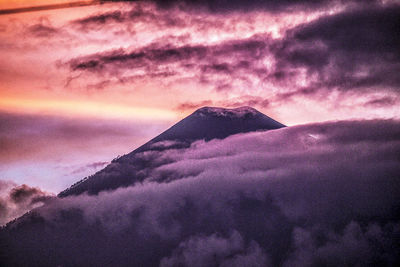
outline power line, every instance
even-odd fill
[[[18,8],[10,9],[4,9],[0,10],[0,15],[4,15],[20,13],[31,12],[48,10],[59,9],[67,8],[80,7],[94,5],[102,4],[105,2],[110,2],[112,1],[92,0],[90,1],[79,1],[67,3],[55,4],[47,5],[35,6]]]

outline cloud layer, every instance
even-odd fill
[[[190,148],[143,152],[142,156],[164,163],[147,171],[148,177],[143,183],[94,196],[83,195],[61,199],[34,211],[1,233],[8,246],[8,261],[33,262],[43,265],[80,265],[85,264],[122,265],[127,264],[154,266],[198,265],[249,266],[266,266],[355,265],[396,265],[400,261],[396,239],[400,229],[398,212],[400,187],[399,174],[400,122],[375,120],[315,124],[284,128],[279,130],[235,135],[222,140],[196,141]],[[14,255],[26,255],[22,259]]]
[[[397,73],[400,69],[400,55],[396,47],[400,45],[400,39],[395,32],[400,26],[399,22],[400,10],[399,6],[390,6],[385,8],[364,9],[345,12],[336,15],[324,17],[312,22],[298,26],[288,31],[287,35],[277,49],[277,78],[284,80],[298,71],[304,71],[309,78],[307,86],[312,88],[307,93],[314,93],[319,90],[324,89],[352,90],[356,91],[373,89],[377,90],[388,89],[397,92],[400,84]]]
[[[339,3],[335,4],[343,8],[341,12],[307,12],[313,19],[294,17],[292,25],[282,20],[272,28],[267,19],[277,20],[272,13],[264,14],[264,24],[256,22],[260,13],[254,13],[254,21],[248,18],[242,20],[230,14],[210,14],[201,20],[197,13],[171,10],[175,15],[173,20],[166,18],[163,10],[141,9],[136,7],[127,13],[119,11],[95,15],[73,22],[83,28],[100,29],[112,25],[126,25],[143,20],[157,31],[164,28],[168,32],[141,46],[134,44],[130,47],[111,50],[75,58],[66,63],[73,73],[80,73],[88,77],[106,77],[112,83],[134,83],[138,85],[146,80],[161,81],[160,85],[170,88],[178,88],[187,82],[204,90],[214,90],[217,94],[249,96],[267,101],[270,105],[303,98],[314,100],[322,100],[326,96],[336,97],[342,106],[347,98],[358,97],[365,108],[388,108],[398,102],[400,56],[397,48],[400,44],[397,32],[400,13],[399,6],[391,3],[381,4],[370,2],[346,8]],[[223,29],[219,37],[213,43],[204,36],[210,36],[214,30],[211,22],[220,24]],[[281,6],[325,4],[326,1],[300,2],[284,1]],[[230,5],[233,9],[237,6],[245,6],[243,1],[229,2],[217,2],[215,6]],[[232,99],[225,102],[214,99],[216,103],[227,106],[236,103]],[[209,6],[208,2],[187,1],[189,5],[200,5]],[[268,1],[254,1],[255,6],[269,5]],[[259,108],[266,108],[260,100],[254,103]],[[194,106],[182,102],[177,108]],[[242,33],[241,25],[250,29]],[[204,103],[213,99],[202,99],[198,103]],[[249,15],[239,8],[238,14]],[[264,30],[259,29],[259,25],[266,25]],[[178,31],[186,34],[177,35]],[[246,2],[247,8],[252,5]]]
[[[311,1],[303,0],[299,1],[291,0],[278,1],[268,0],[235,0],[231,1],[219,0],[201,0],[203,1],[195,0],[149,0],[149,2],[153,2],[162,8],[167,8],[175,6],[179,6],[182,8],[202,8],[207,11],[216,12],[248,11],[259,9],[271,12],[294,11],[298,11],[336,5],[346,3],[362,4],[366,5],[379,3],[379,1],[373,0],[364,1],[356,0],[347,1],[337,0],[333,1],[321,0],[315,0]]]

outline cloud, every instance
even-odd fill
[[[116,22],[128,25],[133,21],[138,20],[157,30],[156,38],[141,45],[134,43],[130,46],[73,58],[65,63],[73,75],[80,74],[80,80],[99,80],[98,84],[108,87],[117,84],[148,84],[152,83],[161,88],[179,88],[190,83],[192,87],[213,90],[220,96],[232,92],[241,95],[250,95],[255,98],[268,99],[268,103],[257,100],[254,104],[260,107],[271,106],[294,98],[325,99],[327,94],[338,93],[344,97],[365,96],[370,99],[372,94],[378,92],[392,98],[397,95],[400,84],[397,73],[400,67],[399,54],[395,48],[400,44],[396,32],[398,26],[399,6],[389,2],[388,4],[362,4],[348,7],[341,3],[342,10],[317,14],[310,12],[312,19],[303,19],[291,24],[280,22],[275,24],[281,34],[276,37],[271,29],[257,29],[256,20],[235,18],[232,14],[211,14],[208,20],[200,20],[196,14],[177,9],[171,10],[175,15],[175,22],[168,22],[164,9],[158,10],[146,5],[136,5],[129,11],[114,11],[107,13],[94,15],[75,22],[86,27],[99,27]],[[200,42],[206,36],[213,36],[215,22],[224,26],[221,35],[233,33],[230,37],[218,38],[212,42],[207,38]],[[230,26],[237,23],[243,27],[251,26],[253,35],[238,34],[241,30]],[[178,110],[185,110],[185,103],[176,105]],[[273,18],[271,14],[257,15],[255,17]],[[396,104],[386,100],[386,108]],[[159,29],[165,33],[158,35]],[[187,99],[189,106],[193,101]],[[135,28],[128,26],[126,30]],[[370,108],[378,105],[369,105]]]
[[[101,70],[111,65],[111,66],[115,65],[124,68],[146,67],[151,69],[156,67],[154,66],[148,66],[144,63],[159,63],[166,64],[177,61],[188,60],[194,58],[198,60],[205,55],[206,48],[199,45],[200,46],[186,46],[174,48],[175,47],[153,48],[151,47],[142,49],[143,51],[126,52],[121,49],[105,53],[93,55],[83,59],[74,60],[69,63],[72,70],[87,70],[96,71]]]
[[[378,107],[391,106],[395,105],[397,102],[397,100],[395,98],[386,96],[387,97],[384,97],[373,99],[364,104],[367,106],[371,106]]]
[[[308,266],[314,263],[321,265],[331,265],[335,266],[344,265],[358,265],[369,266],[367,265],[395,264],[398,260],[395,255],[375,255],[371,257],[370,252],[371,249],[380,249],[384,250],[391,246],[397,247],[392,242],[396,242],[386,235],[393,236],[399,234],[399,224],[389,224],[383,227],[377,224],[373,224],[363,227],[359,224],[355,222],[350,222],[343,230],[340,234],[332,232],[327,235],[322,245],[318,245],[320,234],[323,230],[317,228],[309,230],[298,228],[293,230],[294,246],[295,249],[285,266]]]
[[[232,98],[229,100],[215,101],[207,100],[196,102],[189,101],[179,104],[175,109],[182,112],[189,111],[193,111],[199,108],[206,106],[220,106],[230,108],[237,108],[241,107],[246,106],[257,108],[265,108],[269,106],[270,100],[260,97],[253,96],[249,95],[244,95],[238,98]]]
[[[303,81],[303,85],[292,92],[283,96],[290,97],[296,95],[306,96],[324,92],[325,95],[328,90],[351,91],[362,93],[374,90],[389,91],[397,94],[400,83],[397,74],[400,68],[400,54],[396,48],[400,45],[397,30],[400,26],[397,18],[400,16],[400,7],[396,5],[391,5],[382,7],[350,10],[330,16],[324,16],[314,21],[297,26],[287,32],[287,36],[275,47],[276,65],[276,72],[270,76],[278,81],[287,82]]]
[[[26,30],[35,37],[44,38],[49,38],[54,36],[55,35],[60,33],[60,30],[54,27],[47,22],[48,23],[44,23],[43,22],[32,25]]]
[[[182,45],[159,43],[152,43],[144,47],[131,50],[119,49],[71,59],[67,64],[72,72],[78,72],[86,74],[94,74],[97,78],[101,76],[120,83],[131,82],[139,80],[147,81],[157,77],[167,82],[176,83],[187,81],[196,82],[197,84],[210,85],[219,91],[228,90],[236,83],[245,83],[252,84],[251,78],[259,80],[266,76],[267,71],[261,62],[267,52],[267,45],[270,40],[269,36],[254,36],[249,38],[229,41],[214,45]]]
[[[112,22],[121,22],[124,20],[122,11],[117,10],[117,11],[108,12],[96,15],[92,15],[85,18],[79,19],[74,21],[74,23],[83,25],[94,24],[104,24]]]
[[[231,1],[217,0],[207,0],[203,1],[193,0],[170,0],[166,1],[160,0],[153,1],[161,8],[166,8],[176,6],[193,8],[195,10],[199,8],[203,8],[208,11],[219,12],[244,11],[258,10],[260,9],[272,12],[290,11],[297,10],[306,10],[308,9],[325,7],[331,5],[345,3],[345,1],[328,1],[324,0],[306,1],[305,0],[297,1],[287,0],[283,1],[263,0],[264,1],[256,0],[235,0]],[[348,2],[357,4],[368,5],[378,3],[378,1],[372,0],[366,1],[354,0]]]
[[[0,180],[0,226],[1,226],[12,220],[21,216],[25,213],[32,209],[40,206],[47,202],[51,199],[55,197],[52,193],[45,192],[40,189],[36,187],[31,187],[25,184],[19,186],[14,183],[10,181],[4,181]]]
[[[194,237],[181,243],[178,248],[174,251],[171,257],[162,259],[159,265],[163,267],[174,266],[192,266],[196,267],[217,265],[220,266],[254,266],[266,266],[267,258],[258,244],[254,241],[250,243],[248,248],[245,247],[243,239],[239,233],[235,231],[227,238],[220,237],[215,234],[205,237]]]
[[[210,100],[203,100],[205,101],[195,102],[187,102],[179,104],[176,108],[179,111],[195,110],[202,107],[207,106],[212,106],[212,101]]]
[[[72,174],[79,174],[86,171],[95,171],[100,169],[101,168],[105,167],[110,162],[101,161],[99,162],[90,163],[86,165],[72,171]]]
[[[77,26],[79,30],[86,32],[93,30],[99,30],[110,29],[110,25],[115,28],[122,26],[129,34],[134,35],[136,34],[134,23],[145,23],[150,24],[154,27],[163,29],[170,28],[181,28],[186,26],[186,22],[179,17],[171,17],[169,11],[157,10],[153,5],[134,1],[136,2],[130,5],[126,5],[125,8],[121,8],[116,10],[91,14],[85,17],[74,20],[69,23],[73,26]],[[121,32],[117,30],[116,34],[121,34]]]
[[[351,265],[368,263],[393,264],[400,262],[396,240],[400,227],[400,219],[398,214],[400,186],[399,177],[400,122],[391,120],[374,120],[370,121],[348,121],[303,125],[271,131],[235,135],[222,140],[198,141],[184,149],[148,150],[112,166],[107,170],[111,176],[118,172],[134,175],[143,172],[146,178],[133,186],[88,196],[82,195],[59,199],[32,212],[0,232],[9,248],[9,260],[33,261],[46,265],[68,264],[75,265],[105,263],[112,265],[136,265],[157,266],[161,262],[166,265],[216,262],[228,265],[246,262],[251,266],[267,265],[276,266],[335,264],[345,262]],[[134,162],[147,158],[147,167],[135,171]],[[107,181],[98,176],[98,183]],[[47,256],[42,251],[52,251]]]
[[[367,46],[378,42],[387,43],[388,38],[372,38],[381,34],[389,37],[390,23],[376,21],[368,24],[361,17],[365,10],[365,16],[387,18],[388,22],[393,15],[382,15],[382,10],[397,9],[387,0],[372,6],[358,2],[316,1],[309,2],[280,1],[273,5],[292,7],[279,9],[285,13],[268,12],[268,8],[258,8],[248,11],[239,7],[246,2],[228,1],[219,4],[233,7],[234,12],[211,12],[197,7],[190,10],[178,8],[164,9],[149,0],[129,3],[112,3],[81,9],[58,10],[49,13],[47,19],[41,19],[39,12],[27,23],[17,17],[4,28],[1,47],[4,55],[0,73],[1,79],[7,86],[4,93],[19,98],[40,90],[45,96],[52,90],[67,90],[69,95],[81,98],[80,94],[95,95],[97,100],[124,99],[135,105],[147,105],[139,102],[148,94],[155,96],[151,104],[163,109],[168,106],[179,109],[180,104],[200,102],[210,100],[217,104],[239,105],[241,96],[247,95],[269,101],[246,101],[272,114],[276,114],[291,124],[301,122],[333,118],[398,116],[398,111],[390,101],[384,105],[364,105],[373,98],[389,97],[396,98],[398,84],[396,76],[398,66],[379,46],[372,50],[370,60],[360,55],[360,44],[354,43],[354,53],[345,52],[346,39],[339,36],[354,36],[367,32],[364,36],[370,36],[372,42],[359,38]],[[302,109],[293,118],[283,102],[291,100],[296,109]],[[355,27],[348,21],[354,17],[360,25],[373,25],[369,27]],[[322,8],[296,9],[298,5]],[[271,1],[259,1],[261,5],[269,6]],[[200,6],[209,4],[202,1],[197,1]],[[354,70],[349,67],[349,62],[354,62]],[[56,67],[50,68],[40,68],[44,65]],[[304,40],[300,38],[301,33],[306,36]],[[196,56],[196,47],[201,52]],[[357,104],[350,104],[358,99]]]

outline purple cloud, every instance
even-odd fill
[[[267,36],[254,36],[250,38],[223,42],[215,45],[181,45],[174,43],[153,43],[144,47],[136,48],[132,50],[120,49],[90,55],[72,59],[67,64],[73,73],[81,73],[85,75],[94,75],[98,78],[100,76],[121,83],[144,81],[150,79],[157,78],[166,83],[178,83],[183,82],[188,74],[194,77],[190,81],[213,87],[218,91],[225,91],[230,89],[235,82],[252,84],[251,78],[258,80],[267,77],[268,70],[259,63],[267,55],[267,44],[272,40]]]
[[[47,202],[55,197],[55,195],[44,191],[36,187],[31,187],[25,184],[21,185],[17,185],[13,182],[0,180],[0,226],[1,226],[12,220],[17,218],[32,209],[40,206]]]
[[[267,262],[267,258],[257,243],[253,241],[250,243],[248,248],[245,247],[244,240],[238,232],[234,231],[228,238],[224,238],[220,237],[215,234],[205,237],[197,236],[181,243],[177,249],[173,253],[171,257],[162,259],[159,265],[163,267],[174,266],[211,266],[215,265],[222,266],[261,266],[266,266]]]
[[[277,59],[276,72],[270,77],[284,82],[291,79],[297,79],[300,72],[304,70],[308,77],[306,88],[297,88],[290,96],[299,94],[303,95],[312,94],[326,90],[336,89],[340,91],[352,90],[358,92],[372,90],[388,90],[397,93],[400,83],[397,73],[400,67],[400,55],[396,47],[400,46],[400,40],[395,32],[400,27],[398,19],[400,12],[399,5],[351,10],[329,16],[324,16],[314,21],[297,26],[287,32],[287,36],[277,45],[274,53]]]
[[[112,259],[115,265],[129,264],[155,266],[161,262],[167,266],[180,263],[187,266],[195,257],[199,263],[238,264],[242,262],[289,266],[296,262],[300,265],[336,264],[340,261],[350,264],[394,264],[399,262],[398,245],[395,241],[399,231],[400,219],[397,212],[400,201],[399,173],[400,125],[397,121],[372,120],[322,123],[283,128],[278,130],[234,135],[222,140],[197,141],[188,148],[159,151],[147,150],[140,155],[149,161],[147,169],[133,170],[128,162],[115,164],[108,169],[110,175],[114,172],[144,172],[147,178],[133,186],[90,196],[85,195],[63,198],[32,212],[1,232],[10,248],[10,255],[26,255],[43,264],[65,264],[98,263]],[[47,235],[33,237],[41,229],[50,229],[54,229]],[[50,254],[43,257],[42,251],[55,247]],[[25,242],[31,245],[24,247],[17,245]],[[35,228],[29,228],[35,222]]]
[[[208,44],[195,43],[195,37],[190,34],[157,38],[143,46],[133,46],[74,58],[65,63],[74,75],[79,74],[81,79],[89,77],[99,80],[98,85],[125,84],[159,82],[161,87],[177,86],[190,82],[205,90],[212,88],[221,95],[229,91],[239,92],[249,94],[256,98],[263,98],[253,103],[261,107],[270,104],[276,104],[297,97],[305,97],[310,99],[321,98],[333,92],[344,94],[348,92],[370,97],[370,93],[379,92],[395,100],[400,82],[397,75],[400,66],[399,53],[395,48],[400,44],[396,32],[398,26],[399,6],[394,4],[382,4],[370,5],[372,3],[356,5],[331,15],[323,14],[313,20],[287,29],[283,36],[272,38],[271,34],[266,32],[242,39],[237,37]],[[182,30],[192,28],[195,33],[211,27],[207,21],[197,21],[194,14],[180,10],[180,15],[185,14],[184,18],[178,16],[177,20],[187,20],[186,24],[182,22],[168,22],[163,10],[142,9],[123,12],[118,11],[95,15],[76,22],[80,25],[102,25],[121,20],[127,23],[135,19],[153,24],[157,21],[165,24],[156,26],[160,29],[174,28]],[[398,101],[385,101],[385,107],[394,106]],[[177,104],[177,109],[182,110],[186,103]],[[369,107],[379,107],[372,103]],[[284,2],[289,5],[294,3]]]
[[[199,10],[215,12],[225,12],[240,11],[263,10],[273,12],[308,10],[308,9],[326,7],[332,5],[346,3],[345,1],[333,1],[321,0],[309,1],[303,0],[299,1],[287,0],[277,2],[272,0],[235,0],[231,1],[217,0],[207,0],[203,1],[193,0],[149,0],[149,2],[155,2],[160,8],[181,7],[186,7],[195,12],[199,12]],[[370,0],[367,1],[353,0],[346,2],[350,3],[362,5],[370,5],[378,3],[380,1]]]

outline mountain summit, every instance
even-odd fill
[[[249,107],[242,107],[234,109],[229,109],[213,107],[204,107],[199,109],[150,141],[152,143],[167,140],[192,141],[203,139],[207,141],[216,138],[220,139],[225,138],[233,134],[242,133],[260,130],[269,130],[283,128],[286,126],[272,119],[253,108]]]
[[[261,131],[278,129],[286,126],[250,107],[242,107],[233,109],[229,109],[214,107],[204,107],[197,110],[142,146],[127,154],[112,161],[112,163],[102,170],[93,175],[82,180],[60,193],[58,197],[63,197],[71,195],[78,195],[85,192],[91,194],[95,194],[105,190],[113,190],[117,188],[129,186],[137,182],[142,182],[150,175],[141,171],[150,167],[156,168],[160,163],[153,162],[149,159],[142,157],[142,152],[149,151],[162,151],[167,149],[182,148],[189,147],[191,143],[197,140],[203,140],[208,141],[214,139],[222,139],[234,134],[256,131]]]

